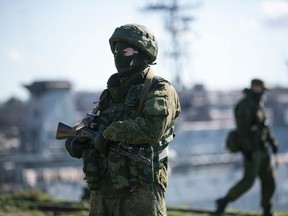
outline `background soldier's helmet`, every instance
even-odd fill
[[[259,79],[252,79],[251,82],[251,89],[252,87],[252,86],[256,85],[260,86],[265,90],[269,90],[267,86],[265,85],[264,81],[263,81]]]
[[[153,33],[148,29],[145,26],[137,24],[127,24],[116,28],[109,40],[110,46],[112,53],[114,53],[114,49],[115,43],[119,41],[128,43],[134,46],[145,53],[150,57],[152,63],[156,60],[158,51],[158,47],[157,42]]]

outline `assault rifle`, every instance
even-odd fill
[[[83,124],[79,124],[73,127],[61,122],[59,122],[58,125],[56,135],[56,139],[60,140],[75,136],[80,136],[90,138],[92,142],[94,142],[93,141],[97,135],[97,131],[91,129]],[[137,149],[133,148],[132,146],[128,145],[124,142],[120,142],[117,144],[109,144],[108,148],[109,150],[120,154],[132,159],[133,160],[137,162],[141,162],[145,164],[149,165],[151,164],[151,160],[147,158],[142,155],[143,148]],[[92,144],[90,148],[94,148]]]

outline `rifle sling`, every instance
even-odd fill
[[[138,108],[138,112],[137,113],[139,117],[141,115],[144,108],[144,101],[147,96],[148,93],[154,76],[154,72],[152,68],[150,67],[147,73],[146,78],[144,84],[144,88],[140,98],[140,100]],[[159,161],[167,157],[169,153],[169,151],[168,146],[162,150],[158,152],[159,156]]]
[[[150,67],[148,70],[144,84],[144,88],[140,98],[140,100],[137,113],[139,117],[141,115],[144,108],[144,101],[147,96],[148,93],[154,76],[154,72],[152,68]]]

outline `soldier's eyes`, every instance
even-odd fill
[[[129,47],[123,50],[123,55],[126,56],[131,56],[137,53],[138,53],[138,51],[133,49],[134,48]]]
[[[133,49],[134,48],[127,47],[129,48],[125,48],[125,49],[121,51],[121,54],[124,56],[131,56],[138,53],[138,51]],[[118,50],[115,49],[114,52],[114,56],[118,54]]]

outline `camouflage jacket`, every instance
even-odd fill
[[[153,161],[152,165],[146,165],[140,162],[135,162],[128,158],[111,151],[106,155],[100,154],[94,150],[88,150],[83,152],[84,168],[88,185],[91,190],[101,190],[105,196],[112,197],[127,193],[140,184],[145,184],[153,182],[157,182],[165,189],[167,182],[167,166],[159,161],[159,154],[169,143],[174,136],[172,129],[176,119],[180,113],[180,102],[176,91],[170,83],[161,77],[154,77],[146,98],[144,101],[144,109],[140,115],[137,114],[140,99],[144,86],[145,77],[149,68],[141,72],[136,74],[131,79],[119,82],[118,74],[113,74],[108,81],[108,88],[102,92],[97,110],[99,111],[98,129],[104,129],[103,134],[110,143],[118,143],[121,141],[143,151],[143,156],[149,158]]]

